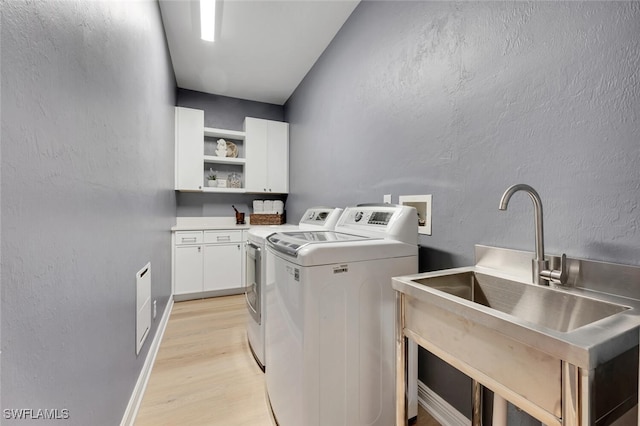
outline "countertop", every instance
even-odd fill
[[[228,217],[176,217],[176,225],[171,227],[171,231],[187,231],[210,230],[244,230],[255,227],[271,226],[269,225],[250,225],[250,221],[249,217],[245,217],[245,224],[241,225],[236,225],[235,216],[230,216]]]

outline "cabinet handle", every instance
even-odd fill
[[[202,247],[198,246],[198,252],[201,252],[201,248]]]
[[[240,248],[240,245],[237,245],[238,250],[240,250],[241,246]]]
[[[196,242],[197,238],[195,237],[189,237],[187,238],[183,237],[182,239],[182,243],[189,242]]]
[[[231,237],[228,235],[226,236],[217,236],[217,240],[218,242],[225,241],[230,241]]]

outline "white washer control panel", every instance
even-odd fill
[[[347,207],[335,227],[335,232],[351,233],[366,236],[373,238],[380,238],[393,239],[410,244],[417,244],[418,240],[418,217],[415,208],[407,206],[392,205],[386,204],[365,204],[352,207]]]
[[[344,220],[343,224],[373,225],[387,226],[393,215],[393,212],[387,211],[363,210],[358,210],[356,209],[351,211],[349,215]]]

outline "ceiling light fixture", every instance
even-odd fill
[[[200,0],[200,10],[201,32],[201,39],[206,41],[215,42],[215,33],[216,11],[216,0]]]

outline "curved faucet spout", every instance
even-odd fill
[[[544,249],[543,226],[543,211],[542,202],[539,195],[535,189],[528,185],[524,184],[515,184],[508,188],[501,197],[499,208],[501,210],[506,210],[510,199],[515,192],[522,191],[526,192],[530,197],[534,205],[535,237],[535,253],[533,277],[534,282],[540,284],[546,284],[546,282],[540,278],[539,273],[548,267],[545,261]]]

